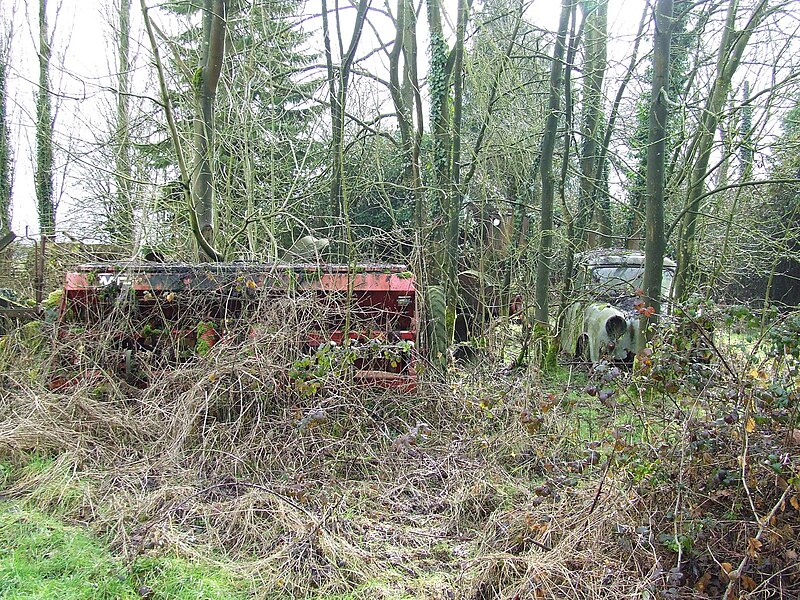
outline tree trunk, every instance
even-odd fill
[[[203,44],[202,61],[195,74],[194,86],[198,112],[194,120],[194,160],[192,189],[200,232],[208,244],[214,245],[215,226],[214,184],[213,179],[214,107],[217,87],[219,80],[224,56],[226,21],[226,0],[205,0],[203,12]]]
[[[572,277],[574,268],[575,254],[581,250],[583,245],[576,234],[576,213],[571,214],[566,194],[570,167],[571,142],[574,130],[573,114],[574,110],[574,96],[572,90],[572,71],[578,47],[578,41],[581,36],[585,20],[581,24],[581,30],[576,33],[577,6],[573,5],[570,30],[570,40],[567,51],[564,76],[565,118],[565,133],[563,140],[562,160],[559,187],[559,193],[562,209],[566,219],[566,236],[568,240],[565,259],[564,280],[559,300],[559,305],[562,309],[572,302],[571,295],[574,283]],[[561,320],[558,324],[559,333],[562,324]],[[567,314],[561,309],[561,316]],[[580,201],[579,205],[578,214],[580,211]]]
[[[155,36],[154,29],[145,0],[140,0],[140,8],[153,55],[161,100],[177,161],[180,178],[180,185],[186,204],[191,229],[195,239],[204,254],[213,260],[219,261],[224,258],[203,235],[198,214],[197,203],[192,190],[192,178],[177,126],[170,96],[167,87],[164,70]],[[198,78],[202,77],[202,69],[198,69],[196,73]]]
[[[428,79],[430,99],[430,126],[432,134],[432,184],[430,188],[431,204],[436,215],[433,222],[433,253],[436,263],[429,265],[432,279],[447,282],[446,255],[447,217],[450,213],[449,202],[451,198],[450,147],[449,125],[450,121],[449,99],[450,71],[448,67],[448,58],[449,50],[443,33],[440,0],[427,0],[427,14],[430,33],[430,65]]]
[[[537,324],[549,330],[549,282],[554,226],[553,216],[554,190],[553,156],[558,129],[561,96],[563,87],[562,76],[566,37],[573,0],[562,0],[562,5],[550,76],[549,107],[541,147],[540,173],[541,181],[541,205],[540,236],[537,267],[536,271],[534,319]]]
[[[610,215],[601,213],[598,200],[602,192],[602,180],[604,168],[599,159],[602,140],[601,118],[604,98],[602,92],[607,60],[607,0],[594,0],[584,3],[586,12],[585,59],[583,94],[583,118],[582,145],[580,162],[581,168],[579,207],[576,222],[576,235],[579,251],[584,249],[587,237],[586,228],[595,214],[600,225],[599,231],[602,245],[607,245],[607,241],[610,236]]]
[[[119,7],[117,41],[118,63],[117,85],[115,161],[116,198],[110,217],[112,241],[123,247],[131,246],[133,242],[133,200],[131,196],[131,174],[129,124],[129,97],[130,65],[129,57],[131,0],[119,0]]]
[[[450,283],[448,298],[448,312],[455,314],[458,302],[459,241],[460,221],[463,197],[463,190],[461,186],[461,128],[463,109],[463,63],[465,30],[469,14],[469,8],[466,0],[458,0],[458,15],[455,45],[453,49],[454,57],[453,71],[452,75],[454,84],[453,103],[452,143],[450,163],[451,167],[451,181],[449,187],[451,195],[449,206],[447,242],[447,258],[446,273],[447,279]]]
[[[47,19],[47,0],[39,0],[39,86],[37,96],[36,153],[35,184],[40,232],[44,238],[53,238],[55,234],[56,212],[54,197],[53,170],[53,145],[52,140],[53,124],[51,98],[49,79],[49,68],[51,52]]]
[[[725,26],[718,56],[716,78],[701,119],[700,127],[693,141],[693,146],[697,148],[695,162],[691,170],[682,229],[678,245],[678,269],[675,280],[675,296],[678,301],[686,301],[696,275],[696,234],[698,218],[705,189],[705,182],[708,175],[708,167],[715,135],[720,114],[725,104],[732,79],[741,61],[742,56],[751,36],[766,15],[769,0],[761,0],[754,10],[744,29],[740,31],[735,30],[738,4],[738,0],[729,0]]]
[[[13,173],[13,162],[9,131],[6,118],[7,110],[7,101],[6,68],[7,55],[4,47],[0,47],[0,236],[11,231],[11,197]]]
[[[655,9],[655,25],[653,63],[653,75],[649,116],[646,182],[647,186],[646,205],[646,218],[645,265],[643,279],[645,311],[640,317],[639,334],[643,340],[648,336],[648,325],[657,319],[661,309],[661,295],[664,256],[666,244],[664,232],[665,160],[668,108],[666,95],[669,83],[670,63],[670,47],[672,32],[673,8],[673,0],[658,0]],[[649,314],[651,306],[653,314]]]
[[[740,154],[740,182],[748,182],[752,176],[753,161],[752,134],[752,106],[749,102],[750,98],[750,86],[749,81],[745,80],[743,86],[743,100],[741,112],[741,120],[739,128],[739,136],[741,141]],[[736,217],[739,213],[739,205],[744,188],[738,187],[729,206],[722,246],[716,261],[716,266],[709,279],[709,288],[713,289],[719,276],[723,273],[728,259],[728,253],[732,236],[732,232]]]
[[[338,68],[334,69],[327,12],[327,1],[322,1],[323,32],[329,90],[332,133],[331,146],[331,181],[329,195],[330,206],[333,217],[347,219],[347,202],[343,183],[344,167],[344,120],[349,80],[352,66],[365,23],[370,0],[359,0],[353,30],[347,51],[340,57],[341,63]],[[343,46],[340,28],[338,30],[340,50]]]
[[[405,172],[404,178],[408,185],[414,202],[414,223],[419,236],[422,231],[424,220],[423,199],[419,159],[419,152],[422,135],[421,99],[417,80],[416,15],[410,0],[397,0],[397,6],[395,43],[389,55],[390,89],[398,121]],[[414,112],[419,107],[417,118],[418,128],[414,125]]]

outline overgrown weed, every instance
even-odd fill
[[[204,353],[154,352],[139,363],[142,380],[120,372],[114,320],[105,321],[80,348],[55,333],[46,344],[30,344],[18,336],[6,336],[2,350],[7,358],[0,404],[1,493],[28,510],[40,510],[93,530],[129,566],[166,556],[227,564],[262,598],[499,598],[718,597],[797,592],[798,488],[796,362],[784,352],[767,363],[747,364],[756,353],[722,353],[730,368],[700,362],[697,368],[658,342],[633,371],[607,366],[589,371],[573,365],[543,374],[534,367],[509,371],[490,356],[450,372],[448,383],[424,382],[416,395],[360,388],[336,365],[314,374],[316,386],[293,385],[309,325],[287,304],[273,307],[239,335],[226,336]],[[81,376],[59,391],[48,390],[48,377],[65,366],[81,368]],[[329,307],[305,304],[302,310],[320,320]]]

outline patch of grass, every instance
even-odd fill
[[[139,595],[127,580],[127,574],[99,544],[77,528],[65,526],[50,518],[38,513],[21,510],[11,505],[0,516],[0,597],[17,599],[28,598],[135,598]]]
[[[14,504],[5,503],[0,514],[0,597],[8,599],[66,600],[73,599],[137,599],[143,596],[156,600],[233,599],[250,597],[235,575],[219,568],[168,557],[140,557],[127,569],[96,539],[78,527],[70,526],[38,512],[25,510]]]
[[[8,491],[11,497],[25,497],[24,506],[33,510],[43,510],[46,514],[72,516],[80,514],[84,517],[90,512],[93,483],[90,479],[76,475],[76,458],[67,452],[56,457],[38,454],[29,455],[19,466],[13,466],[9,478],[10,487]]]
[[[0,489],[5,487],[11,478],[12,472],[12,466],[6,462],[0,460]]]
[[[131,565],[130,578],[137,590],[141,586],[146,586],[152,589],[151,598],[164,600],[225,599],[248,598],[245,582],[233,573],[201,563],[192,563],[181,559],[158,557],[140,557]]]

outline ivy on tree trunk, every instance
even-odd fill
[[[53,144],[52,140],[53,124],[49,74],[51,51],[47,18],[47,0],[40,0],[39,5],[39,85],[37,95],[36,149],[35,185],[40,232],[43,237],[51,238],[55,236],[56,213],[54,198],[53,169]]]

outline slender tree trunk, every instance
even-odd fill
[[[575,253],[582,249],[582,244],[576,235],[576,214],[571,214],[566,195],[570,164],[571,142],[573,136],[574,126],[573,114],[574,110],[574,96],[572,90],[572,73],[574,62],[578,47],[578,40],[581,36],[581,32],[576,33],[577,5],[573,5],[570,30],[570,37],[565,64],[564,83],[565,111],[565,133],[563,140],[562,160],[559,187],[559,193],[562,209],[566,219],[566,236],[568,241],[565,260],[564,281],[558,305],[562,308],[572,301],[570,297],[574,284],[572,276],[575,258]],[[562,323],[558,322],[558,329],[560,332]],[[561,316],[565,314],[562,309]],[[580,204],[577,212],[580,212]],[[585,24],[583,20],[581,27]]]
[[[717,73],[709,99],[703,112],[699,129],[693,144],[697,148],[695,161],[690,174],[686,204],[686,210],[678,246],[678,269],[675,281],[675,296],[678,301],[686,300],[696,274],[696,234],[701,202],[705,191],[705,183],[715,134],[720,114],[725,104],[733,76],[739,66],[742,56],[751,36],[766,15],[769,2],[765,0],[759,2],[743,30],[735,31],[738,4],[738,0],[729,0],[726,21],[717,61]]]
[[[739,135],[741,140],[740,157],[741,161],[740,168],[740,182],[748,182],[752,176],[753,159],[752,140],[752,106],[749,102],[750,96],[749,82],[745,80],[743,87],[743,105],[741,113],[741,121],[739,129]],[[730,242],[736,217],[739,213],[739,205],[742,194],[746,192],[744,187],[738,187],[735,192],[729,208],[722,245],[716,262],[716,266],[709,279],[709,288],[714,289],[717,280],[723,272],[727,261]]]
[[[407,46],[406,38],[409,34],[406,23],[409,17],[408,0],[398,0],[396,7],[395,28],[395,39],[389,57],[389,87],[393,102],[398,123],[405,171],[405,179],[410,182],[413,178],[413,170],[414,166],[411,160],[414,139],[412,108],[407,91],[411,91],[408,79],[408,67],[404,62],[401,67],[401,59]]]
[[[10,143],[10,134],[6,118],[7,108],[6,62],[7,56],[4,48],[0,47],[0,236],[11,230],[11,197],[13,174],[13,162],[12,149]]]
[[[422,137],[421,126],[421,99],[417,82],[416,15],[410,0],[397,0],[397,7],[395,43],[389,56],[390,64],[390,89],[397,116],[402,148],[406,180],[414,202],[414,221],[418,234],[421,234],[424,222],[423,198],[419,162],[419,146]],[[419,105],[418,123],[420,127],[415,127],[414,116],[417,105]]]
[[[555,195],[555,178],[553,174],[553,154],[555,150],[563,85],[562,77],[567,31],[573,0],[561,0],[561,16],[559,20],[555,46],[553,50],[553,63],[550,69],[550,98],[542,143],[541,161],[539,163],[539,171],[542,182],[542,212],[539,227],[539,254],[536,266],[536,292],[534,312],[534,321],[546,329],[550,328],[550,263],[552,259],[554,230],[553,225],[553,202]]]
[[[451,198],[450,186],[451,182],[450,169],[450,137],[449,133],[450,113],[449,102],[450,70],[448,66],[449,50],[443,33],[440,0],[427,0],[427,14],[430,33],[430,65],[428,79],[428,85],[430,92],[430,126],[432,134],[432,168],[433,176],[430,188],[431,203],[436,215],[433,224],[433,234],[434,252],[437,264],[431,264],[432,278],[447,283],[446,255],[447,217],[450,213],[449,202]]]
[[[405,54],[405,62],[408,68],[409,86],[409,92],[413,98],[414,112],[416,116],[416,127],[412,158],[412,163],[416,165],[415,198],[415,218],[418,240],[421,240],[426,220],[422,187],[420,160],[420,153],[424,132],[424,112],[418,73],[417,16],[417,15],[410,2],[407,6],[408,13],[406,23],[408,30],[408,37],[404,40],[408,43],[408,48]]]
[[[194,87],[198,110],[194,120],[194,160],[192,188],[200,231],[207,243],[213,245],[215,234],[215,214],[213,168],[214,128],[214,110],[217,87],[224,57],[227,0],[205,0],[203,12],[203,45],[202,62],[195,73]]]
[[[140,0],[140,8],[153,55],[161,101],[167,121],[170,137],[176,156],[180,178],[180,183],[189,217],[191,230],[195,239],[203,252],[210,258],[218,261],[224,258],[203,235],[198,215],[197,202],[192,190],[192,177],[178,130],[172,105],[166,82],[163,65],[157,43],[153,26],[145,0]],[[202,68],[196,72],[198,78],[202,77]]]
[[[332,217],[336,220],[339,216],[340,206],[341,174],[338,158],[338,150],[341,146],[340,135],[341,130],[338,103],[339,95],[337,91],[337,80],[333,60],[327,0],[321,0],[323,41],[330,108],[332,134],[331,145],[331,180],[329,192],[329,205]]]
[[[591,221],[592,215],[596,215],[600,228],[601,243],[607,244],[610,233],[610,217],[600,213],[597,200],[602,188],[601,180],[604,169],[599,160],[600,144],[602,140],[601,120],[603,103],[602,91],[607,60],[607,0],[595,0],[583,3],[586,8],[585,59],[583,94],[583,122],[581,158],[581,172],[579,206],[576,228],[576,237],[582,251],[587,239],[586,227]]]
[[[644,292],[644,300],[647,310],[640,317],[640,327],[639,334],[643,339],[647,337],[649,324],[657,319],[661,309],[663,266],[666,243],[664,234],[665,160],[668,108],[666,95],[669,83],[670,63],[670,47],[672,32],[673,8],[673,0],[658,0],[655,9],[655,25],[653,63],[653,75],[648,124],[646,220],[645,265],[643,280]],[[655,313],[648,315],[650,306]]]
[[[597,166],[599,170],[596,174],[595,202],[597,209],[599,240],[600,246],[606,248],[611,248],[615,245],[614,240],[611,210],[611,205],[608,180],[609,165],[604,162],[602,163],[598,162]]]
[[[749,181],[752,174],[754,150],[752,137],[753,133],[752,129],[753,125],[753,107],[750,101],[750,82],[746,79],[743,83],[743,102],[739,132],[739,137],[741,141],[740,158],[740,175],[741,181]]]
[[[451,166],[451,181],[449,187],[451,195],[449,206],[447,244],[447,264],[446,269],[447,279],[450,283],[448,298],[448,311],[455,314],[458,302],[458,273],[460,220],[463,197],[463,191],[461,185],[461,129],[463,109],[463,63],[465,30],[469,14],[469,8],[466,0],[458,0],[458,15],[455,45],[453,49],[454,56],[453,75],[454,90],[453,97],[452,145],[450,162]]]
[[[130,64],[129,57],[131,0],[119,0],[119,5],[117,43],[118,61],[116,119],[115,162],[116,200],[111,217],[111,232],[113,241],[122,246],[130,246],[133,241],[133,201],[131,195],[131,173],[129,129],[130,125],[129,112]]]
[[[53,124],[49,74],[51,51],[47,18],[47,0],[39,0],[39,85],[37,97],[36,154],[35,184],[40,232],[44,238],[53,238],[55,234],[56,216],[53,177],[53,145],[52,140]]]
[[[344,169],[344,123],[347,95],[352,66],[365,23],[370,0],[359,0],[353,30],[347,51],[343,53],[338,69],[334,67],[327,12],[327,2],[323,0],[322,6],[323,14],[323,32],[328,80],[332,131],[331,152],[331,180],[329,196],[330,207],[334,218],[347,218],[346,196],[343,183]],[[338,30],[340,51],[343,47],[340,29]]]
[[[552,258],[552,245],[554,234],[553,208],[554,204],[554,189],[553,156],[558,129],[561,96],[563,92],[562,76],[566,37],[573,0],[562,0],[562,5],[550,76],[549,105],[541,147],[540,173],[541,181],[541,208],[539,249],[536,273],[534,320],[538,324],[549,330],[549,286],[550,266]]]

